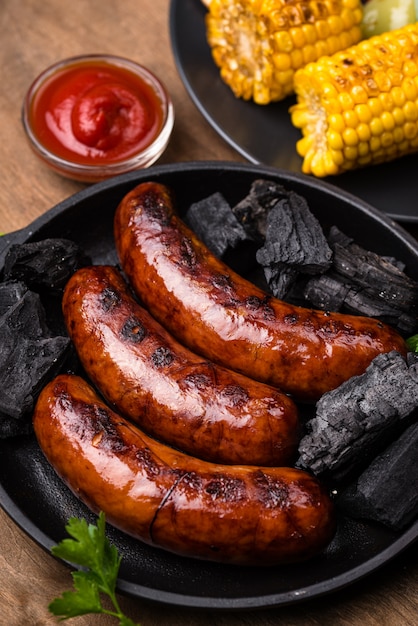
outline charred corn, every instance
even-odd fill
[[[206,33],[214,61],[219,68],[221,77],[237,97],[263,104],[280,100],[293,93],[293,77],[296,70],[326,54],[331,54],[357,43],[361,38],[362,0],[210,0],[206,17]]]
[[[320,177],[339,174],[344,171],[392,160],[406,154],[418,151],[418,22],[394,31],[372,37],[332,56],[323,58],[300,69],[295,76],[296,104],[289,109],[293,125],[301,129],[302,137],[297,143],[297,151],[303,158],[302,172]]]

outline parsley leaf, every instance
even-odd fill
[[[418,334],[416,334],[407,339],[406,342],[409,349],[413,352],[418,352]]]
[[[72,539],[65,539],[51,549],[53,555],[66,561],[82,567],[83,569],[72,573],[74,585],[74,591],[67,591],[50,603],[49,610],[54,616],[60,616],[63,620],[91,613],[107,614],[119,619],[119,626],[139,626],[123,614],[119,606],[116,595],[116,585],[121,559],[115,546],[110,543],[105,534],[105,513],[100,512],[96,526],[88,523],[85,519],[71,518],[65,528]],[[103,606],[100,593],[109,596],[115,610],[108,610]]]

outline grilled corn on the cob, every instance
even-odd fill
[[[293,92],[293,77],[296,70],[307,63],[355,44],[361,39],[362,0],[210,0],[206,17],[206,31],[213,58],[220,70],[221,77],[237,97],[263,104],[282,99]]]
[[[297,143],[297,151],[303,158],[302,172],[320,177],[337,174],[356,168],[391,160],[403,155],[418,151],[418,22],[394,31],[375,36],[330,57],[324,57],[298,71],[295,76],[295,87],[298,103],[290,108],[291,120],[296,127],[301,129],[303,137]]]

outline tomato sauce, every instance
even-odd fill
[[[124,160],[150,145],[158,135],[163,124],[164,113],[163,104],[151,85],[139,76],[125,68],[99,61],[92,61],[88,63],[78,63],[62,68],[51,74],[35,94],[29,114],[32,127],[40,142],[49,150],[63,159],[85,165],[107,164]]]

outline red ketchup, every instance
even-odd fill
[[[44,147],[63,159],[84,165],[105,165],[125,160],[151,144],[160,133],[164,119],[164,105],[150,84],[140,76],[123,67],[98,60],[93,60],[88,63],[80,62],[59,69],[52,73],[38,89],[33,99],[29,113],[32,129]]]

